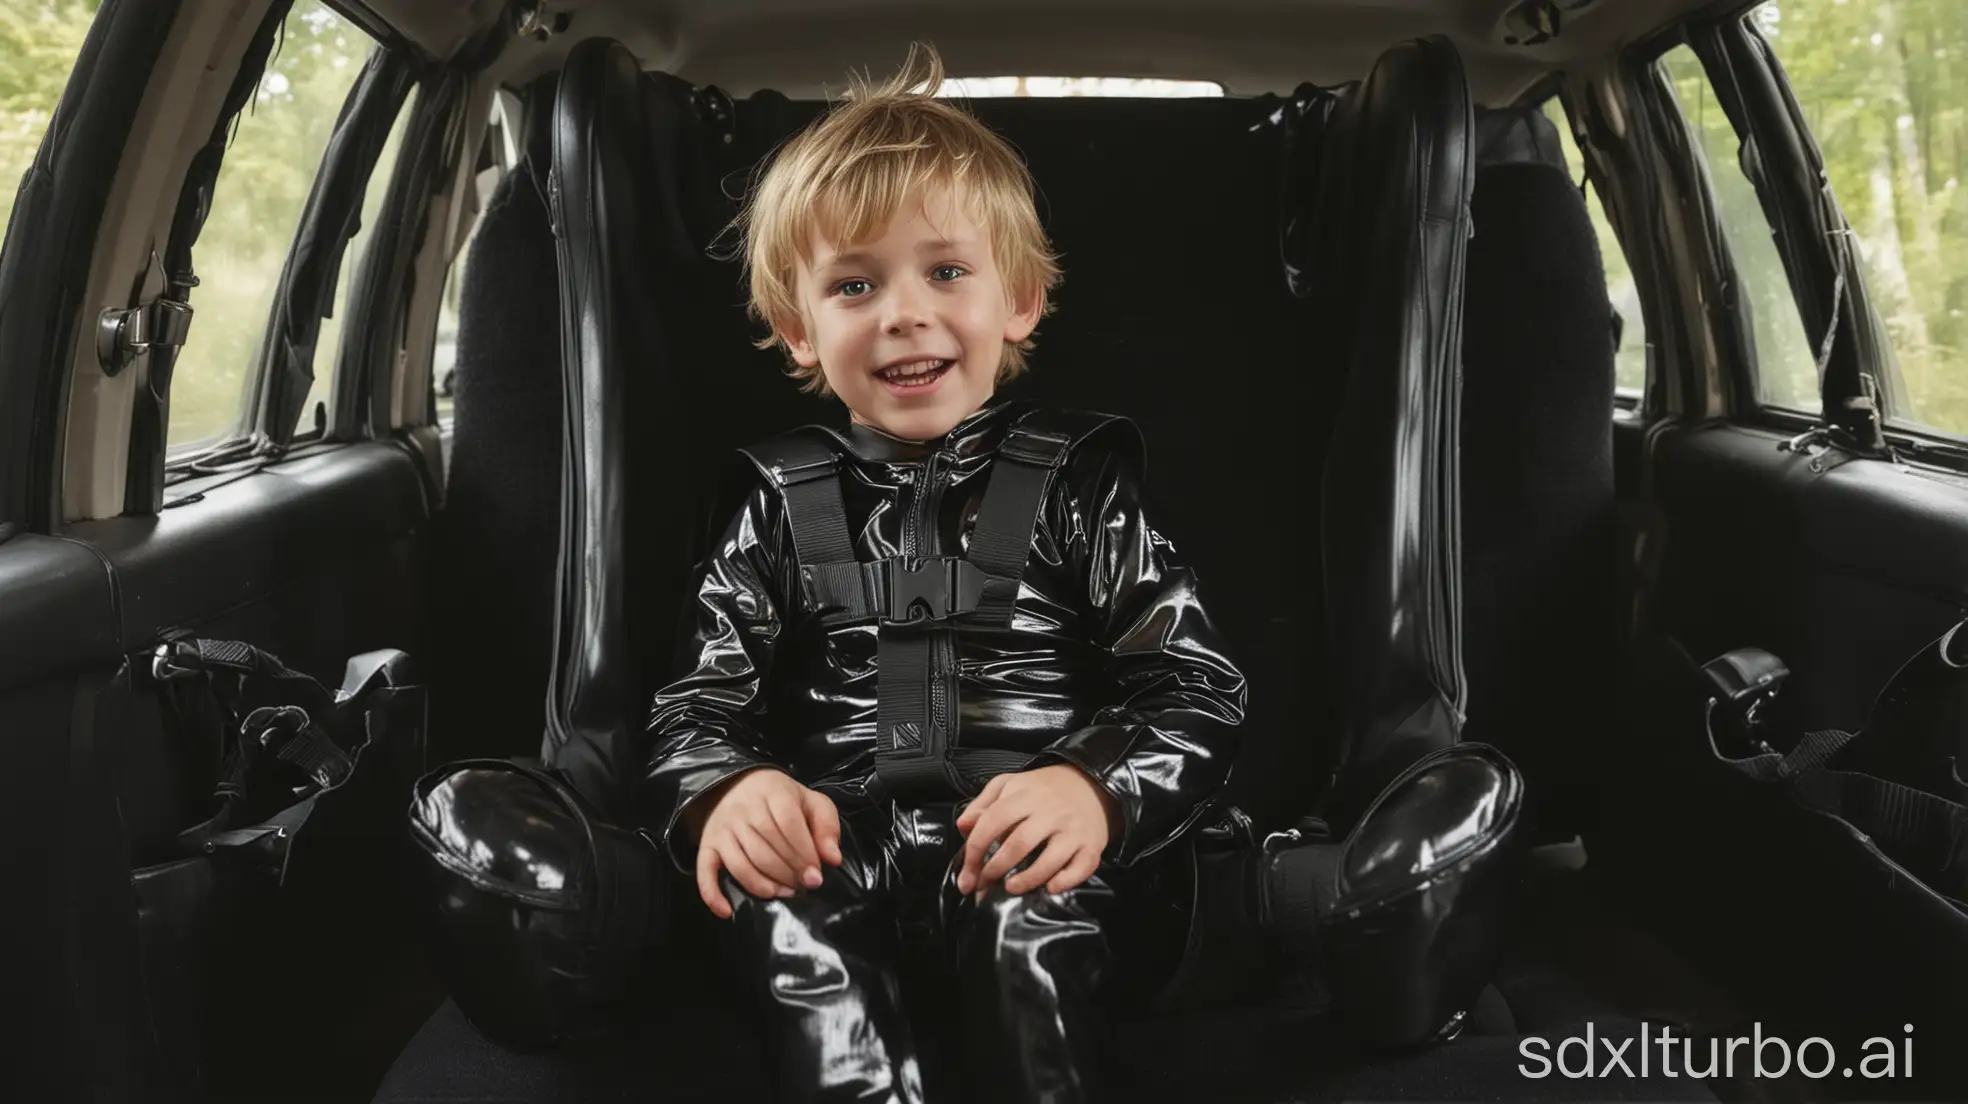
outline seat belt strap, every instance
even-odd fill
[[[1052,425],[1043,408],[1026,416],[1009,430],[1001,444],[980,505],[970,543],[968,560],[987,578],[977,608],[977,620],[994,628],[1008,628],[1030,553],[1034,533],[1052,475],[1062,465],[1077,434]]]
[[[956,747],[959,705],[944,676],[956,666],[956,624],[1008,628],[1049,484],[1075,443],[1114,417],[1063,413],[1040,408],[1009,427],[998,448],[965,556],[892,557],[866,564],[856,559],[841,488],[841,464],[835,440],[823,430],[808,428],[743,450],[782,490],[805,602],[828,625],[871,620],[878,622],[877,669],[876,773],[886,791],[895,798],[972,793],[994,774],[1021,768],[1031,757],[1020,753]]]
[[[840,485],[840,463],[830,438],[816,428],[793,432],[741,450],[780,488],[792,534],[805,602],[829,624],[873,616],[872,599],[863,580],[863,565],[856,558]]]

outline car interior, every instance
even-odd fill
[[[767,1099],[757,1037],[720,978],[713,921],[679,880],[666,933],[606,1038],[535,1052],[487,1039],[436,970],[404,817],[416,779],[448,762],[514,758],[551,766],[607,817],[627,821],[647,705],[666,678],[690,575],[723,525],[742,444],[846,413],[797,389],[749,316],[729,226],[761,161],[840,96],[850,70],[888,71],[915,41],[935,43],[974,112],[1026,158],[1065,279],[1016,396],[1124,415],[1143,431],[1155,504],[1200,575],[1252,688],[1230,795],[1262,834],[1315,821],[1342,832],[1386,781],[1445,739],[1494,745],[1524,773],[1527,849],[1501,951],[1454,1038],[1407,1052],[1359,1054],[1317,977],[1127,1014],[1114,1051],[1129,1097],[1187,1100],[1678,1100],[1959,1099],[1968,1068],[1939,1042],[1968,1023],[1968,889],[1959,752],[1967,742],[1968,460],[1962,437],[1915,421],[1820,150],[1753,3],[1730,0],[1230,0],[1204,5],[595,0],[102,2],[16,199],[0,255],[0,732],[6,735],[16,1021],[5,1086],[17,1100],[438,1101]],[[173,385],[189,380],[214,284],[210,228],[248,216],[227,161],[315,12],[361,44],[264,291],[225,426],[192,442],[173,437]],[[1773,357],[1742,276],[1759,233],[1810,348],[1808,408],[1771,404],[1757,369]],[[1699,1042],[1779,1035],[1794,1042],[1785,1071],[1639,1072],[1639,1056],[1662,1030]],[[215,744],[217,709],[268,744],[281,704],[263,686],[314,696],[278,759],[306,774],[284,797],[254,790],[251,747]],[[1639,1040],[1619,1076],[1534,1071],[1572,1038]],[[1885,1080],[1803,1072],[1806,1036],[1855,1067],[1870,1038],[1910,1057]],[[1693,120],[1661,58],[1685,46],[1723,110]],[[1721,175],[1748,176],[1763,224],[1748,235],[1722,218]],[[1137,82],[1124,90],[1052,95],[1021,74]]]

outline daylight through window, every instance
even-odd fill
[[[196,316],[172,378],[168,445],[176,452],[228,434],[241,425],[242,402],[281,272],[317,170],[342,107],[375,44],[363,32],[315,0],[298,0],[291,10],[256,93],[241,112],[214,188],[212,211],[193,249],[199,284],[190,297]],[[315,365],[317,379],[326,376],[333,345],[324,340]]]
[[[1856,237],[1868,295],[1886,324],[1905,391],[1905,403],[1893,413],[1898,420],[1957,434],[1968,433],[1968,318],[1968,209],[1964,209],[1963,178],[1968,176],[1968,71],[1968,3],[1949,0],[1771,0],[1751,13],[1785,69],[1802,112],[1823,154],[1831,187]]]

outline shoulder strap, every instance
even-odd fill
[[[1041,407],[1019,417],[999,445],[966,557],[894,557],[866,564],[857,561],[841,490],[841,444],[821,427],[807,427],[740,450],[781,490],[793,536],[804,600],[824,621],[878,619],[877,776],[893,797],[904,798],[927,792],[974,792],[990,775],[1021,767],[1027,758],[1016,753],[956,747],[957,706],[945,688],[953,659],[938,660],[938,640],[946,651],[952,621],[1008,627],[1049,483],[1079,443],[1119,417]]]
[[[839,484],[840,461],[831,436],[818,426],[808,426],[740,449],[782,492],[801,565],[850,561],[855,558]]]
[[[1115,415],[1041,407],[1020,418],[1008,431],[1002,443],[972,532],[968,559],[987,577],[977,610],[977,619],[995,627],[1008,626],[1049,482],[1078,444],[1108,424],[1127,421]]]
[[[809,608],[828,621],[864,619],[882,612],[878,599],[887,595],[865,566],[856,557],[840,486],[840,460],[836,438],[819,426],[808,426],[740,449],[781,492],[793,538],[803,596]]]

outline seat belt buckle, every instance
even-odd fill
[[[156,646],[152,653],[151,674],[155,682],[164,682],[201,676],[207,673],[203,667],[197,664],[197,648],[179,641],[167,641]]]
[[[975,610],[982,595],[986,578],[983,572],[964,559],[956,557],[898,558],[888,561],[883,622],[892,625],[911,625],[941,622]]]
[[[1723,654],[1703,665],[1702,671],[1713,692],[1709,708],[1711,734],[1718,727],[1725,729],[1759,754],[1775,754],[1774,750],[1765,738],[1767,720],[1762,714],[1766,706],[1777,697],[1790,672],[1779,658],[1763,649],[1739,648]]]

